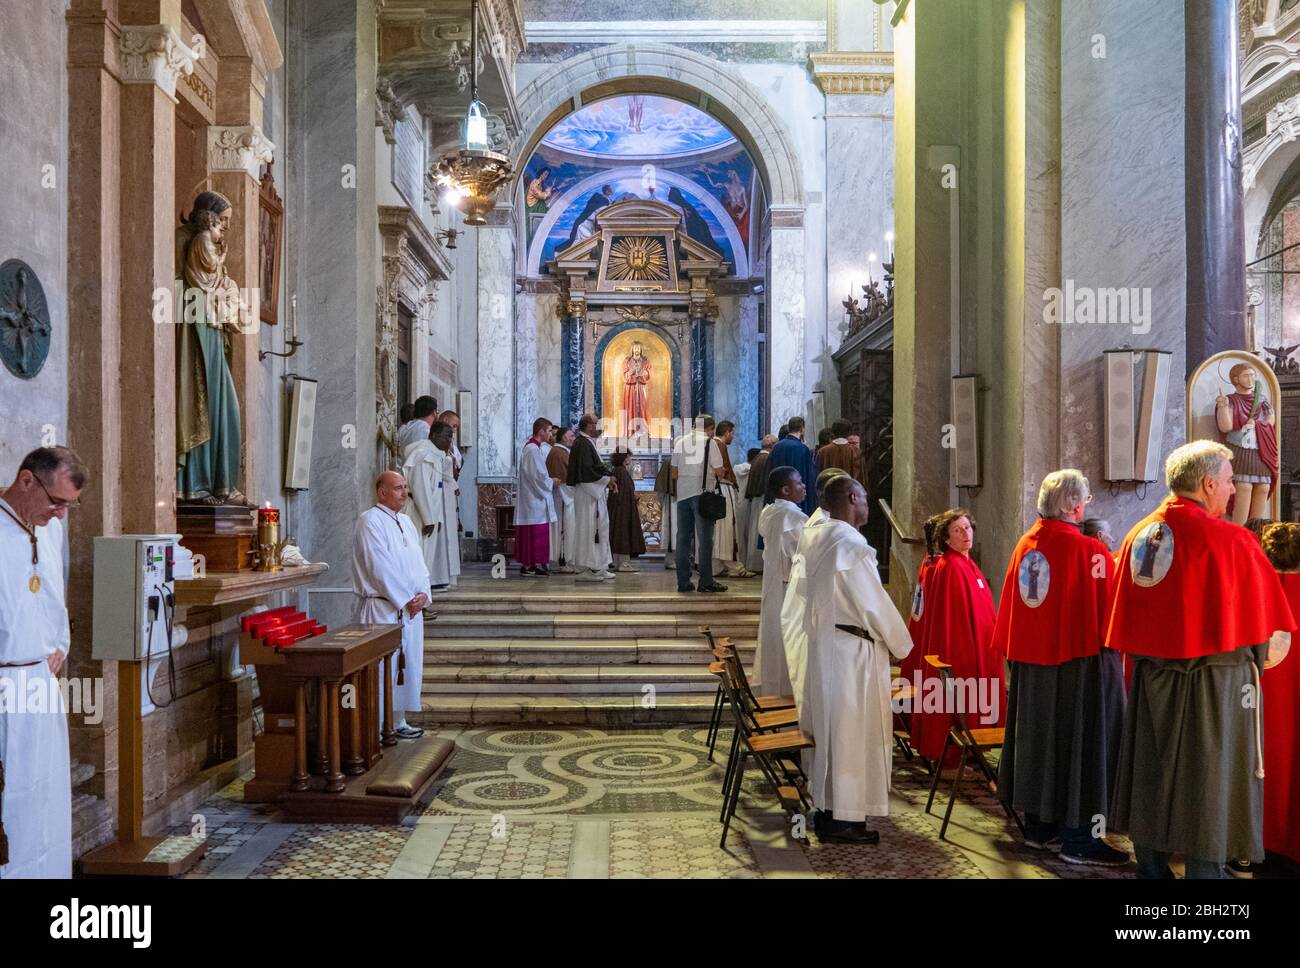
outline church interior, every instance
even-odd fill
[[[0,4],[0,331],[1,491],[0,816],[17,877],[228,879],[1134,879],[1156,863],[1172,877],[1295,878],[1300,848],[1268,818],[1300,813],[1300,658],[1290,657],[1284,530],[1300,514],[1300,74],[1298,0],[338,0],[25,0]],[[1079,856],[1039,835],[1035,808],[1016,801],[1029,768],[1030,686],[1045,674],[1011,637],[988,680],[1004,707],[993,729],[943,711],[936,755],[900,702],[955,674],[951,628],[923,642],[922,579],[948,554],[969,570],[987,641],[1068,589],[1062,566],[1021,571],[1056,472],[1071,468],[1084,489],[1068,502],[1111,584],[1090,656],[1119,703],[1155,702],[1169,667],[1201,652],[1124,653],[1122,585],[1193,588],[1193,543],[1167,510],[1183,445],[1211,440],[1233,459],[1234,504],[1214,515],[1214,468],[1198,479],[1205,528],[1258,524],[1248,546],[1207,538],[1205,583],[1243,574],[1218,548],[1264,563],[1256,593],[1286,620],[1200,620],[1260,650],[1264,710],[1231,736],[1263,759],[1225,838],[1184,848],[1131,805]],[[5,681],[27,673],[32,633],[65,704],[48,751]],[[763,530],[772,503],[850,527],[833,566]],[[846,727],[827,657],[847,640],[881,714]],[[1114,724],[1120,795],[1174,781]],[[784,672],[796,586],[811,683],[776,678],[762,644],[772,636]],[[884,757],[869,769],[866,820],[841,804],[850,760]],[[850,573],[857,617],[824,624],[822,590]],[[59,815],[44,856],[22,867],[31,811]],[[716,527],[705,510],[717,441],[731,491]],[[775,472],[786,442],[812,459],[792,480]],[[823,446],[853,454],[835,482]]]

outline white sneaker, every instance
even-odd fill
[[[561,574],[576,574],[577,570],[574,566],[566,564],[558,568],[557,572]]]
[[[600,579],[605,580],[613,579],[616,577],[614,573],[606,569],[597,573]]]
[[[623,573],[639,573],[639,569],[634,566],[629,562],[625,562],[617,567],[616,572]]]
[[[605,576],[603,572],[597,572],[588,570],[577,574],[575,581],[584,582],[596,582],[604,580]]]

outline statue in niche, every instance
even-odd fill
[[[623,369],[623,380],[624,384],[623,405],[624,417],[628,437],[639,437],[648,434],[650,426],[650,419],[647,387],[651,379],[651,361],[644,355],[642,343],[637,341],[632,343],[631,352],[624,358]]]
[[[232,215],[231,201],[219,193],[205,191],[198,196],[188,217],[183,216],[176,234],[176,270],[181,283],[177,344],[177,496],[180,501],[213,505],[247,505],[238,485],[241,447],[241,414],[229,363],[230,335],[242,332],[241,322],[247,312],[237,285],[226,270],[226,239]]]
[[[1249,519],[1270,517],[1269,497],[1277,482],[1279,471],[1279,457],[1273,407],[1258,384],[1256,369],[1250,363],[1238,363],[1230,368],[1228,378],[1234,391],[1226,396],[1220,392],[1216,398],[1215,413],[1217,426],[1224,436],[1224,442],[1233,452],[1232,464],[1235,492],[1231,514],[1234,522],[1242,525]]]

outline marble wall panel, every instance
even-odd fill
[[[809,398],[805,392],[805,367],[807,318],[805,276],[804,228],[776,228],[771,229],[771,246],[770,293],[772,312],[769,329],[770,357],[771,426],[767,430],[774,433],[778,426],[792,416],[807,415]]]
[[[559,295],[551,293],[535,293],[525,297],[532,301],[537,335],[537,361],[536,384],[537,404],[542,414],[553,420],[564,421],[564,416],[561,411],[561,322],[558,315]]]
[[[511,480],[514,474],[516,378],[514,348],[514,230],[508,225],[486,226],[477,229],[477,369],[478,373],[477,408],[477,476],[479,481]]]

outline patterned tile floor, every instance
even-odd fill
[[[275,807],[242,803],[242,779],[222,790],[199,809],[210,845],[206,858],[186,877],[210,878],[849,878],[1132,877],[1132,869],[1077,868],[1023,846],[992,795],[970,782],[955,809],[947,840],[937,839],[943,798],[934,817],[923,813],[929,777],[918,764],[896,761],[890,817],[872,821],[881,833],[880,845],[869,847],[793,840],[785,818],[763,784],[751,778],[743,786],[740,814],[725,849],[718,848],[720,791],[725,750],[709,763],[703,728],[579,729],[517,727],[442,731],[457,743],[455,758],[420,813],[399,826],[284,823]],[[194,824],[170,832],[190,833]]]

